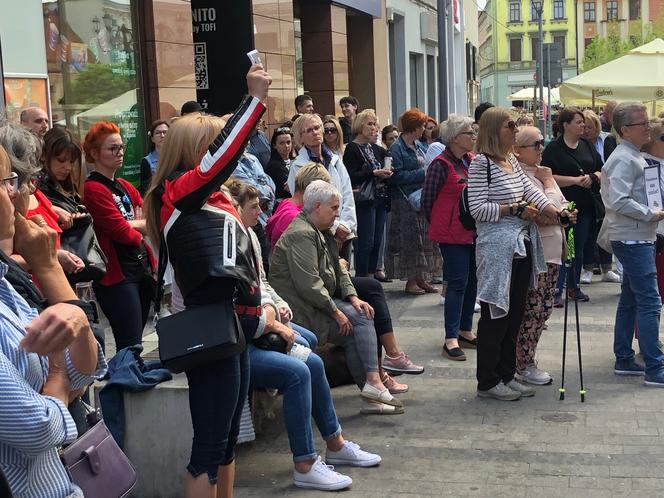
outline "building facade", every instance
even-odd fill
[[[647,36],[651,31],[653,22],[657,20],[664,21],[664,2],[660,0],[584,0],[578,2],[576,15],[579,28],[577,41],[580,61],[582,66],[585,49],[596,36],[607,37],[611,30],[619,34],[621,39],[626,39],[634,37],[640,40]]]
[[[538,8],[541,3],[536,0],[488,0],[485,9],[479,14],[479,35],[480,39],[479,62],[481,81],[481,100],[504,106],[511,106],[508,96],[524,88],[534,87],[539,46],[538,19]],[[543,43],[556,43],[561,45],[563,80],[571,77],[577,74],[575,9],[575,0],[544,0],[542,9],[543,31]]]

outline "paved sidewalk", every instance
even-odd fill
[[[427,365],[424,375],[398,378],[410,384],[410,392],[401,396],[407,412],[399,416],[361,416],[358,389],[348,386],[332,390],[345,436],[384,457],[380,467],[372,469],[342,469],[355,479],[351,490],[344,492],[343,497],[443,496],[604,498],[609,497],[664,497],[664,390],[644,388],[642,378],[618,377],[613,374],[612,334],[619,285],[596,282],[584,288],[593,301],[580,304],[581,326],[586,403],[579,403],[579,381],[574,328],[568,342],[567,394],[565,402],[557,400],[561,369],[563,310],[556,310],[539,346],[539,364],[556,378],[552,386],[537,387],[537,396],[511,403],[476,398],[475,352],[467,349],[468,362],[454,362],[441,357],[442,311],[437,295],[406,297],[402,292],[403,282],[386,285],[398,340],[414,361]],[[236,496],[323,496],[322,492],[308,492],[292,487],[292,462],[284,428],[276,427],[258,438],[257,442],[239,447]],[[318,448],[324,450],[322,439],[315,431]]]

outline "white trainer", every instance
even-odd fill
[[[602,282],[618,283],[622,283],[622,277],[616,272],[612,270],[607,271],[607,272],[602,274]]]
[[[334,471],[334,467],[323,462],[320,455],[307,473],[301,473],[295,470],[293,474],[294,478],[294,485],[300,488],[313,489],[325,491],[334,491],[348,488],[352,483],[352,479],[348,476],[339,473]]]
[[[524,370],[518,371],[516,375],[519,381],[535,385],[547,385],[552,383],[553,379],[548,372],[538,369],[535,363],[527,366]]]
[[[592,279],[593,273],[594,272],[583,269],[581,271],[580,279],[580,283],[584,284],[588,284],[592,283]]]
[[[532,388],[525,385],[521,384],[514,379],[509,382],[505,385],[510,389],[521,394],[521,397],[531,397],[535,395],[536,391]]]
[[[439,304],[444,306],[445,302],[445,298],[444,296],[440,296],[439,303]]]
[[[340,450],[336,451],[327,450],[326,457],[326,461],[331,464],[338,465],[345,465],[357,467],[372,467],[378,465],[383,460],[379,455],[370,453],[362,450],[358,444],[347,440],[344,445]]]
[[[481,311],[481,307],[479,303],[477,302],[475,302],[474,308],[474,312],[477,313],[479,313]]]

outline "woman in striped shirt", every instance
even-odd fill
[[[478,140],[476,146],[478,154],[469,167],[468,197],[470,210],[477,223],[476,259],[477,263],[478,295],[481,305],[481,313],[477,333],[477,364],[478,396],[504,400],[515,400],[523,396],[534,396],[534,390],[517,382],[514,378],[516,366],[516,338],[523,318],[528,288],[532,286],[538,274],[546,269],[537,226],[532,221],[540,212],[557,219],[558,211],[541,191],[534,186],[521,168],[512,152],[515,142],[517,127],[506,108],[494,107],[485,112],[480,119]]]

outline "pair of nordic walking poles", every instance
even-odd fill
[[[566,358],[567,340],[568,318],[569,293],[572,288],[575,292],[574,299],[577,347],[579,367],[580,389],[579,391],[581,403],[585,401],[585,396],[586,392],[584,388],[582,362],[580,327],[579,320],[578,297],[576,294],[575,275],[573,265],[575,257],[574,234],[574,227],[567,228],[567,252],[565,260],[565,264],[567,284],[565,291],[564,310],[563,345],[562,356],[562,363],[561,386],[559,390],[560,395],[559,400],[565,400],[565,374]],[[567,207],[570,212],[575,209],[575,202],[569,202]]]

